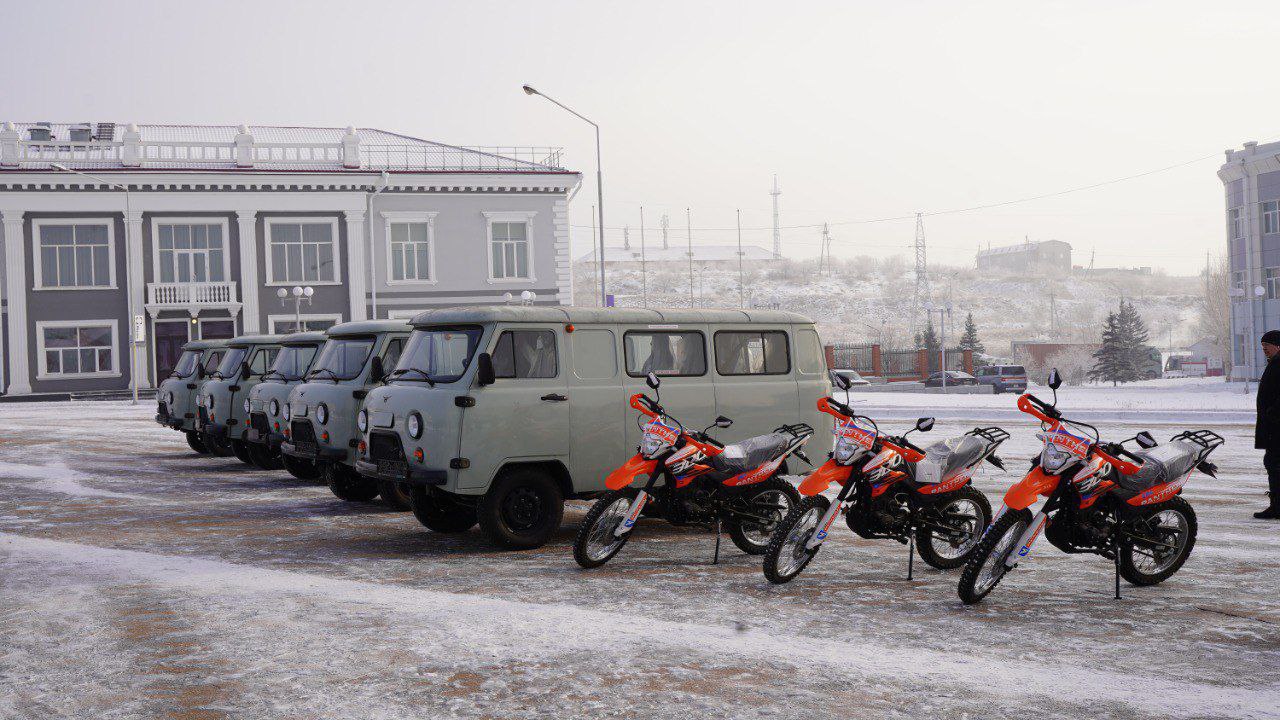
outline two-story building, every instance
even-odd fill
[[[1226,244],[1230,266],[1231,367],[1234,378],[1258,379],[1268,363],[1260,350],[1259,338],[1267,330],[1280,328],[1280,141],[1261,145],[1256,142],[1245,142],[1242,149],[1225,151],[1225,161],[1217,173],[1224,186]]]
[[[313,289],[300,311],[304,327],[315,330],[346,320],[407,317],[432,305],[494,303],[531,290],[537,303],[571,304],[568,205],[581,176],[562,167],[557,148],[479,148],[452,146],[374,129],[228,126],[7,123],[0,126],[0,219],[3,225],[3,351],[0,355],[0,387],[8,394],[126,389],[131,385],[131,368],[136,366],[139,387],[152,387],[172,369],[182,342],[260,332],[286,332],[295,329],[294,287]]]

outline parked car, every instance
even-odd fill
[[[280,335],[248,335],[235,338],[227,342],[227,351],[218,367],[201,386],[197,398],[198,413],[197,426],[203,443],[219,454],[233,454],[244,463],[252,464],[247,445],[239,433],[247,423],[248,413],[244,408],[244,403],[253,387],[258,384],[271,367],[280,348]]]
[[[990,365],[981,367],[976,370],[976,379],[978,383],[992,386],[994,394],[998,394],[1006,392],[1023,393],[1027,390],[1027,375],[1024,365]]]
[[[201,340],[186,343],[171,375],[159,384],[157,391],[157,413],[154,420],[159,424],[184,433],[190,447],[198,453],[209,454],[214,450],[206,447],[197,428],[196,397],[200,384],[218,367],[226,350],[227,340]]]
[[[864,379],[857,371],[850,369],[835,369],[831,371],[831,375],[841,375],[849,380],[851,386],[864,386],[872,384],[868,380]]]
[[[336,497],[349,501],[370,501],[382,494],[384,502],[401,509],[408,509],[408,494],[394,482],[382,483],[361,477],[354,469],[355,449],[360,438],[356,420],[368,392],[384,380],[388,371],[396,366],[411,329],[407,322],[392,320],[345,322],[327,329],[325,343],[312,363],[303,383],[294,386],[282,406],[267,406],[268,421],[284,424],[285,436],[280,447],[287,469],[295,475],[313,473],[325,481]]]
[[[946,371],[946,386],[976,385],[978,383],[975,377],[963,371]],[[927,377],[923,384],[927,387],[943,387],[943,372],[939,371],[933,373]]]
[[[692,424],[708,424],[721,414],[733,420],[734,437],[760,436],[784,424],[806,422],[817,427],[821,417],[811,399],[831,391],[822,346],[812,321],[797,314],[771,310],[604,309],[524,306],[481,306],[433,309],[413,318],[414,332],[386,385],[370,390],[361,414],[357,469],[368,478],[410,484],[414,514],[426,527],[439,532],[464,532],[478,523],[491,538],[508,547],[527,548],[543,545],[559,527],[566,498],[590,498],[605,490],[606,476],[635,451],[642,437],[627,399],[644,390],[647,373],[662,376],[663,404],[673,415]],[[810,455],[819,458],[830,450],[831,434],[823,432],[811,440]]]
[[[279,446],[285,437],[279,411],[287,401],[291,389],[302,382],[326,336],[323,332],[296,332],[285,336],[281,340],[282,348],[269,371],[250,392],[245,402],[248,412],[248,421],[240,432],[240,437],[247,443],[249,456],[255,466],[265,470],[272,470],[284,467],[296,477],[309,480],[319,476],[315,465],[307,466],[284,462]],[[276,410],[274,422],[267,415],[272,409]]]

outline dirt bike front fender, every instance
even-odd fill
[[[826,490],[833,481],[843,486],[851,474],[852,467],[838,464],[834,460],[830,459],[807,476],[805,480],[799,485],[798,491],[803,496],[811,496],[819,494]]]
[[[628,486],[637,479],[639,475],[651,475],[657,469],[657,460],[647,459],[637,453],[623,465],[611,473],[606,479],[606,487],[610,490],[619,490]]]
[[[1011,487],[1006,493],[1004,500],[1005,505],[1011,510],[1023,510],[1035,503],[1040,496],[1048,496],[1055,490],[1061,480],[1060,476],[1050,475],[1037,465],[1023,479]]]

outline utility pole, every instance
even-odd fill
[[[669,217],[665,212],[661,217],[660,224],[662,231],[662,238],[664,251],[669,249],[668,239],[669,235]]]
[[[918,326],[920,311],[929,301],[929,285],[927,273],[926,241],[922,217],[922,213],[917,213],[914,245],[915,255],[915,292],[913,314],[913,319]]]
[[[693,253],[692,246],[691,217],[690,210],[687,206],[686,211],[688,254],[689,271],[690,293],[690,298],[691,308],[696,307],[694,292]]]
[[[595,206],[592,206],[592,243],[593,275],[600,274],[600,270],[603,266],[603,258],[598,252],[596,246],[597,240],[595,212]],[[602,297],[598,299],[602,308],[604,301]]]
[[[1056,334],[1056,298],[1054,294],[1050,292],[1051,325],[1051,334]]]
[[[630,250],[629,237],[629,225],[624,226],[624,250]]]
[[[745,306],[744,299],[743,276],[743,258],[741,228],[740,210],[736,210],[737,228],[738,253],[739,275],[739,290],[740,308]]]
[[[773,221],[773,254],[775,259],[781,258],[781,244],[779,210],[779,197],[781,193],[779,188],[776,173],[773,177],[773,188],[771,194],[773,199],[772,204],[773,213],[772,217]]]
[[[641,255],[642,287],[642,303],[643,307],[647,308],[647,269],[645,251],[645,236],[644,213],[643,206],[640,206],[640,221]]]
[[[819,271],[830,275],[830,243],[829,224],[824,221],[822,242],[820,248]]]

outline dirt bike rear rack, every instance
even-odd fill
[[[1010,434],[999,427],[992,426],[986,427],[976,427],[964,434],[979,437],[997,446],[1010,438]]]

